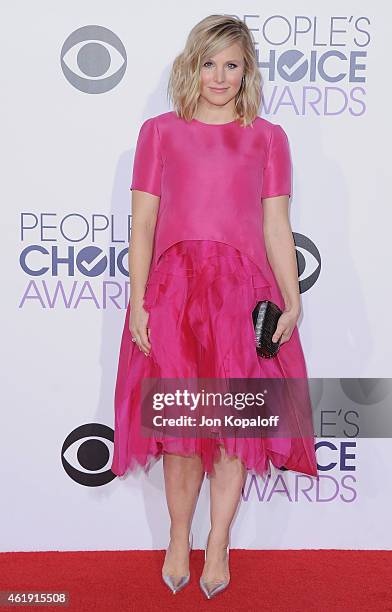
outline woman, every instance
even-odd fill
[[[261,82],[252,37],[246,25],[235,17],[212,15],[202,20],[191,30],[184,50],[174,61],[168,89],[176,110],[146,120],[140,129],[134,160],[132,183],[132,238],[129,254],[131,292],[121,344],[115,398],[115,439],[112,471],[119,476],[140,466],[146,471],[163,455],[165,490],[171,522],[170,540],[162,570],[163,580],[176,593],[189,582],[190,525],[205,472],[210,480],[211,522],[200,586],[209,599],[229,585],[229,532],[248,470],[264,476],[271,461],[275,466],[317,476],[313,434],[306,437],[304,422],[296,439],[284,440],[278,438],[164,435],[161,431],[142,436],[141,381],[145,378],[274,378],[308,377],[297,328],[300,306],[295,249],[288,216],[288,203],[291,192],[291,167],[287,136],[281,127],[257,116],[261,98]],[[282,339],[277,357],[265,360],[256,354],[251,313],[258,300],[273,300],[283,311],[272,340]]]

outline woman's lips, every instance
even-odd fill
[[[210,87],[210,89],[214,92],[218,93],[222,93],[226,91],[227,91],[228,88],[216,88]]]

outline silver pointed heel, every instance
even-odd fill
[[[186,575],[181,577],[177,581],[176,577],[170,574],[165,574],[162,569],[162,578],[166,585],[169,587],[173,594],[175,594],[185,587],[188,583],[190,579],[190,572]],[[193,543],[193,534],[191,531],[189,541],[189,553],[192,549]]]
[[[210,599],[217,594],[222,591],[229,585],[230,579],[223,581],[214,586],[211,590],[208,587],[208,585],[201,576],[199,582],[201,589],[208,599]],[[229,543],[226,548],[227,562],[229,562]],[[204,558],[206,561],[206,547],[204,550]]]

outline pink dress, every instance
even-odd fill
[[[239,457],[247,469],[263,476],[270,472],[270,462],[277,467],[318,477],[311,410],[293,408],[292,421],[298,424],[293,437],[178,437],[154,431],[149,437],[141,433],[141,380],[148,378],[308,378],[297,326],[288,342],[283,343],[276,357],[271,359],[260,358],[256,353],[251,313],[258,300],[270,299],[284,309],[284,301],[267,257],[264,243],[262,198],[291,194],[291,163],[287,136],[282,128],[258,116],[250,127],[242,128],[237,121],[214,126],[195,120],[187,122],[171,111],[145,121],[140,130],[135,154],[131,188],[160,196],[152,259],[144,299],[144,308],[149,314],[151,349],[149,358],[132,342],[129,328],[130,304],[126,312],[120,348],[115,394],[115,427],[112,471],[119,476],[142,467],[146,473],[165,451],[185,456],[200,455],[206,475],[212,474],[214,461],[219,457],[219,445],[223,445],[228,455]]]

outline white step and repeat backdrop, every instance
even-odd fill
[[[147,477],[142,473],[118,479],[110,471],[113,435],[113,400],[118,351],[129,292],[126,255],[131,221],[129,187],[137,134],[144,119],[167,111],[166,87],[172,60],[183,47],[189,29],[209,13],[236,14],[247,22],[255,36],[264,83],[263,117],[283,125],[291,142],[294,187],[290,214],[298,253],[303,309],[299,329],[311,377],[352,378],[328,406],[330,420],[337,420],[343,407],[388,401],[388,392],[377,378],[390,376],[391,294],[387,271],[391,245],[390,172],[390,109],[387,30],[391,15],[380,4],[356,1],[319,3],[232,1],[193,5],[174,2],[110,3],[93,0],[57,5],[41,0],[8,6],[7,24],[2,33],[2,138],[3,142],[2,217],[3,278],[2,311],[2,459],[1,550],[155,549],[167,546],[169,523],[164,494],[161,460]],[[392,534],[385,527],[392,499],[389,470],[390,439],[356,438],[351,428],[346,438],[317,438],[317,454],[321,476],[319,484],[305,475],[274,470],[270,481],[248,476],[242,503],[232,531],[232,548],[392,548]],[[208,527],[208,492],[205,480],[193,524],[196,548],[204,546]],[[317,392],[323,396],[322,380]]]

